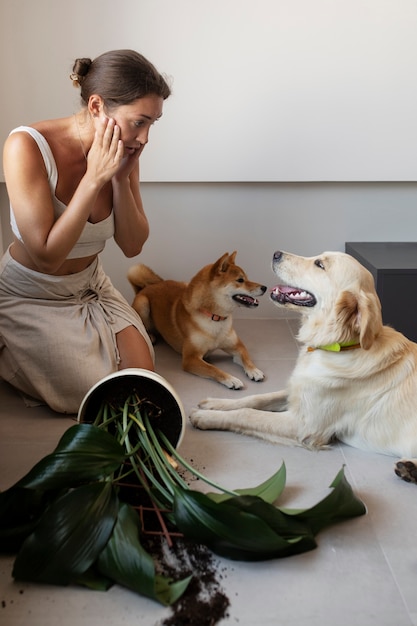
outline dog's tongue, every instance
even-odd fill
[[[286,285],[276,285],[271,289],[271,293],[277,297],[282,296],[295,297],[299,297],[303,294],[302,290]]]
[[[291,293],[297,290],[293,287],[288,286],[284,285],[276,285],[276,286],[272,288],[272,292],[277,293],[275,294],[282,293]]]
[[[314,296],[308,292],[300,288],[287,285],[277,285],[271,289],[271,295],[272,299],[281,304],[290,303],[300,306],[313,306],[316,304],[316,300]]]
[[[272,288],[271,292],[277,295],[281,294],[284,295],[289,295],[300,298],[301,297],[311,297],[308,292],[299,288],[286,285],[277,285]]]
[[[259,300],[245,294],[237,294],[232,298],[239,304],[248,307],[257,307],[259,304]]]

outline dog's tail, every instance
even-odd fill
[[[138,264],[129,268],[127,275],[127,277],[133,288],[136,293],[137,293],[141,290],[148,285],[154,284],[162,281],[163,279],[154,272],[147,266],[143,264]]]

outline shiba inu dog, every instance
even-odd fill
[[[242,381],[206,361],[204,357],[212,351],[220,349],[231,355],[236,363],[242,366],[246,374],[251,380],[262,381],[265,375],[253,363],[244,344],[239,338],[233,327],[232,312],[238,305],[256,309],[259,303],[257,298],[265,293],[266,286],[248,280],[245,271],[235,264],[236,251],[231,254],[226,253],[215,262],[204,267],[187,283],[170,280],[164,280],[145,265],[141,264],[130,267],[127,276],[136,293],[132,306],[140,315],[150,335],[159,334],[171,347],[182,355],[183,370],[199,376],[213,379],[231,389],[241,389],[243,385]]]

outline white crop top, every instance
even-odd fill
[[[66,258],[70,259],[80,258],[97,254],[104,249],[106,240],[114,236],[114,216],[113,212],[105,219],[96,223],[92,223],[87,221],[79,239]],[[43,157],[47,172],[53,202],[55,218],[56,219],[63,213],[67,206],[56,197],[55,193],[58,177],[56,163],[49,145],[41,133],[32,127],[25,126],[21,126],[12,130],[10,134],[23,131],[29,133],[36,142]],[[10,223],[13,234],[21,241],[23,241],[18,228],[12,206],[10,204]]]

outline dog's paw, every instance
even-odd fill
[[[265,379],[265,375],[264,374],[261,370],[257,368],[249,369],[244,371],[248,378],[256,382],[260,382],[264,380]]]
[[[194,428],[205,430],[206,429],[210,429],[210,426],[208,426],[208,421],[206,418],[206,411],[202,411],[198,409],[193,409],[190,414],[189,418],[191,423]]]
[[[227,377],[220,381],[219,382],[228,388],[238,390],[243,388],[244,386],[243,382],[239,379],[235,377],[231,376],[227,376]]]
[[[417,459],[411,460],[402,459],[396,463],[394,472],[395,471],[396,475],[407,482],[417,483]]]

